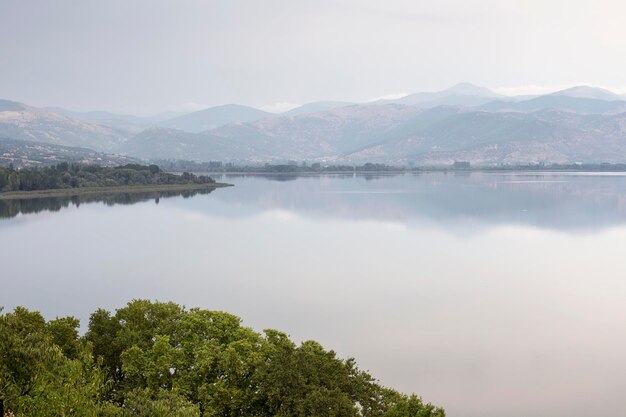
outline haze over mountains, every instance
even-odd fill
[[[273,116],[273,114],[260,110],[251,107],[234,104],[229,104],[210,108],[182,115],[178,117],[158,123],[158,126],[163,127],[181,130],[188,132],[197,133],[219,127],[230,123],[251,122]]]
[[[82,147],[101,151],[116,152],[129,137],[128,131],[110,127],[104,124],[71,118],[49,110],[30,106],[12,101],[0,100],[0,136],[12,139],[45,143],[57,145]]]
[[[279,162],[294,160],[346,163],[378,162],[392,164],[440,165],[462,160],[483,165],[533,163],[626,162],[626,99],[609,91],[593,87],[581,86],[536,97],[513,97],[500,95],[486,88],[463,83],[442,91],[411,94],[398,99],[357,104],[332,101],[310,103],[281,114],[270,113],[250,107],[233,104],[215,107],[170,118],[164,117],[145,118],[102,112],[73,112],[57,108],[37,108],[12,101],[0,100],[0,138],[85,148],[146,159],[183,159],[200,161]]]
[[[447,89],[437,92],[424,92],[412,94],[406,96],[395,100],[380,100],[379,102],[388,102],[416,106],[423,108],[428,108],[443,105],[475,106],[487,103],[495,99],[502,98],[503,96],[495,93],[487,88],[476,86],[470,83],[461,83]]]

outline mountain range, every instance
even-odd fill
[[[64,162],[93,163],[106,166],[114,166],[140,162],[140,160],[122,155],[114,155],[98,152],[88,149],[77,147],[70,147],[20,140],[4,138],[0,137],[0,166],[13,166],[17,168],[49,165],[53,165]]]
[[[470,83],[460,83],[448,89],[436,92],[422,92],[408,95],[398,99],[392,100],[382,100],[377,103],[386,102],[416,106],[422,108],[429,108],[444,105],[471,106],[476,106],[484,104],[496,99],[505,97],[483,87],[476,86]]]
[[[44,108],[38,108],[12,101],[0,100],[0,136],[12,139],[45,143],[56,145],[89,148],[99,151],[117,151],[125,141],[129,139],[129,131],[112,127],[105,124],[68,117]]]
[[[251,107],[234,104],[230,104],[210,108],[182,115],[156,124],[160,127],[182,130],[188,132],[196,133],[216,128],[230,123],[253,122],[265,118],[272,117],[273,114]]]
[[[79,113],[57,108],[38,108],[12,101],[0,100],[0,136],[18,140],[89,149],[147,159],[168,159],[241,161],[245,163],[296,160],[345,163],[379,162],[393,164],[439,165],[461,160],[484,165],[529,163],[626,162],[626,99],[607,90],[582,86],[534,97],[505,97],[483,87],[463,83],[442,91],[411,94],[398,99],[363,103],[329,101],[310,103],[281,114],[270,113],[250,107],[232,104],[210,108],[182,115],[147,118],[103,112]]]

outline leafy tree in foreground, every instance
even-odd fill
[[[77,350],[72,352],[73,358],[66,356],[62,348],[54,343],[54,337],[42,316],[38,313],[17,307],[13,313],[0,316],[0,394],[7,409],[13,411],[18,416],[56,417],[61,416],[98,416],[107,406],[100,401],[101,394],[106,386],[106,380],[103,372],[94,361],[88,345],[82,344],[77,338],[73,342],[77,342]]]
[[[314,341],[307,341],[298,346],[283,333],[270,329],[261,334],[241,325],[240,318],[224,312],[195,309],[187,310],[177,304],[135,300],[113,313],[99,309],[91,315],[88,330],[83,338],[78,335],[79,322],[70,316],[46,322],[41,314],[17,307],[13,313],[0,314],[0,399],[4,399],[5,407],[17,416],[188,417],[309,417],[445,417],[444,411],[413,396],[407,396],[381,386],[368,374],[358,369],[353,359],[343,360]]]

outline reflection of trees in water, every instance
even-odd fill
[[[362,220],[374,220],[407,224],[433,221],[446,227],[450,224],[531,225],[543,228],[565,230],[591,230],[595,228],[626,224],[626,175],[595,175],[580,173],[490,172],[449,172],[419,172],[401,175],[336,175],[302,176],[277,190],[264,176],[253,175],[223,178],[227,183],[230,178],[236,185],[232,192],[219,194],[216,198],[227,203],[247,206],[259,210],[282,210],[295,212],[299,215],[320,218]]]
[[[49,197],[43,198],[29,198],[9,200],[0,200],[0,218],[10,218],[22,214],[37,213],[45,211],[56,212],[71,205],[78,207],[82,204],[101,202],[108,206],[121,205],[126,205],[153,200],[158,204],[161,198],[178,197],[189,198],[199,194],[209,194],[214,189],[203,189],[199,190],[171,191],[136,192],[96,194],[92,194],[73,196]]]
[[[277,174],[275,175],[263,175],[262,177],[265,179],[273,181],[285,182],[289,181],[293,181],[299,178],[299,176],[295,174]]]
[[[234,178],[262,178],[266,180],[281,182],[286,182],[304,178],[351,178],[355,177],[355,172],[343,173],[304,173],[271,173],[223,174],[220,176],[216,176],[212,173],[212,178],[222,180],[226,180]],[[384,174],[380,176],[376,175],[366,175],[362,173],[357,173],[356,176],[362,176],[368,178],[376,178],[393,175],[400,175],[396,173],[392,174]]]

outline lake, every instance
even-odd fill
[[[113,310],[133,298],[148,298],[234,313],[255,329],[274,328],[288,332],[296,340],[314,339],[345,357],[353,357],[384,384],[406,392],[414,392],[447,410],[449,417],[623,416],[626,405],[626,228],[626,175],[610,173],[472,173],[381,176],[322,176],[300,177],[221,176],[215,178],[236,186],[207,193],[105,197],[99,200],[51,199],[0,203],[0,304],[11,310],[16,304],[39,310],[49,318],[70,313],[85,322],[97,306]]]

